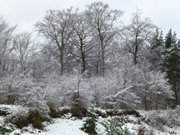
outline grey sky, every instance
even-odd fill
[[[45,14],[46,10],[51,9],[61,9],[66,8],[71,6],[80,8],[84,8],[84,6],[96,0],[0,0],[0,15],[4,17],[11,25],[15,25],[16,23],[19,27],[19,30],[23,31],[26,30],[30,31],[33,29],[33,25],[38,21],[42,19]],[[136,9],[141,9],[143,13],[143,16],[150,17],[153,23],[159,26],[162,30],[167,31],[167,29],[171,28],[177,32],[178,33],[180,33],[180,7],[179,9],[180,4],[180,0],[100,0],[103,1],[109,4],[111,8],[119,9],[123,11],[124,11],[124,15],[125,20],[127,20]],[[123,22],[126,23],[126,21]]]

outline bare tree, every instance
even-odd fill
[[[30,33],[19,33],[21,34],[17,34],[14,39],[13,44],[14,44],[15,52],[18,58],[18,61],[20,65],[21,69],[21,70],[23,73],[26,69],[28,58],[32,50],[32,46],[31,35]]]
[[[73,20],[73,17],[72,8],[69,9],[61,11],[57,10],[52,10],[48,11],[46,15],[42,21],[36,24],[36,26],[38,29],[39,33],[41,33],[48,39],[57,46],[57,49],[59,53],[59,60],[61,67],[61,75],[63,75],[64,71],[64,58],[66,46],[67,44],[68,46],[69,40],[73,32],[73,28],[72,27],[74,18]]]
[[[124,39],[126,43],[125,43],[128,48],[129,52],[131,53],[133,57],[133,61],[135,65],[138,63],[138,59],[139,51],[150,42],[150,38],[151,40],[154,32],[155,32],[156,28],[151,22],[148,18],[144,19],[145,20],[141,19],[140,13],[138,12],[136,12],[133,16],[131,24],[129,25],[124,28]]]
[[[13,50],[14,49],[11,40],[12,42],[13,37],[12,39],[12,35],[16,27],[10,27],[7,22],[6,23],[2,17],[0,19],[0,68],[1,72],[0,70],[1,73],[7,70],[6,67],[8,67],[6,63],[8,62],[10,58],[9,58],[11,53]]]
[[[97,49],[97,58],[98,56],[97,62],[97,66],[96,64],[97,69],[97,73],[102,73],[100,74],[104,76],[105,68],[105,63],[106,49],[110,42],[113,38],[117,32],[118,29],[116,28],[115,27],[119,21],[119,18],[122,13],[121,11],[115,10],[111,10],[108,5],[101,2],[95,2],[88,6],[88,7],[86,10],[86,14],[90,25],[92,29],[94,37],[97,37],[98,38],[96,42],[99,42]]]
[[[89,25],[88,25],[86,16],[82,13],[79,14],[78,13],[75,19],[74,32],[75,30],[75,42],[74,42],[76,47],[78,48],[77,54],[76,56],[80,58],[81,64],[81,73],[84,73],[86,71],[88,63],[87,62],[87,58],[92,51],[92,50],[94,46],[91,44],[90,44],[92,37],[90,31]]]

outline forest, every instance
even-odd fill
[[[2,16],[0,19],[0,135],[87,135],[180,135],[180,130],[180,39],[174,30],[170,28],[166,33],[148,18],[143,17],[143,11],[138,10],[132,14],[127,24],[123,19],[124,12],[116,9],[112,9],[107,3],[97,1],[89,4],[82,10],[72,7],[60,10],[48,10],[43,18],[34,24],[34,32],[18,32],[16,24],[10,25]],[[67,132],[68,128],[72,128],[72,132]],[[57,124],[55,129],[52,123]],[[47,126],[50,131],[46,133]],[[78,127],[78,129],[73,128]]]

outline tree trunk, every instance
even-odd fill
[[[177,98],[176,96],[177,100],[177,105],[180,105],[180,91],[177,91]]]
[[[81,63],[82,67],[81,73],[84,73],[86,69],[86,61],[85,57],[84,46],[83,39],[80,38],[80,47],[81,53],[81,57],[82,65]]]
[[[103,39],[102,35],[100,35],[100,39],[101,53],[101,67],[100,68],[101,70],[101,74],[104,78],[105,66],[105,55],[104,42],[104,37]]]
[[[177,80],[178,76],[177,78],[177,74],[176,72],[176,77],[173,79],[175,79],[174,82],[174,89],[175,97],[175,101],[176,105],[180,105],[180,100],[179,97],[180,99],[179,95],[180,97],[180,92],[178,92],[178,84]]]
[[[135,44],[134,57],[134,64],[136,65],[137,64],[137,60],[138,48],[138,34],[136,34],[135,40]]]
[[[101,64],[100,65],[101,61],[101,55],[100,44],[97,49],[98,49],[97,52],[97,57],[98,57],[96,61],[96,74],[99,75],[100,74],[100,70]]]
[[[105,55],[104,46],[102,46],[102,68],[101,66],[102,71],[102,75],[104,78],[105,70]]]
[[[60,61],[61,67],[60,74],[63,75],[64,73],[64,45],[62,45],[60,52]]]
[[[147,110],[148,110],[148,104],[147,97],[147,93],[145,89],[144,102],[144,109]]]
[[[60,48],[59,46],[60,52],[60,59],[61,69],[60,74],[63,75],[64,73],[64,49],[65,45],[64,40],[64,35],[62,31],[61,36],[61,47],[59,44]]]

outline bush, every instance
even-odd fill
[[[35,110],[32,110],[28,112],[22,112],[10,115],[10,116],[6,118],[5,123],[11,123],[15,125],[17,126],[15,127],[22,129],[24,127],[29,126],[27,125],[32,124],[33,127],[39,129],[43,129],[43,122],[45,121],[49,121],[49,118],[46,117],[42,115],[42,114]]]
[[[75,93],[73,98],[72,101],[71,110],[72,116],[76,117],[80,119],[82,119],[82,118],[87,116],[88,112],[85,106],[81,101],[80,97],[77,95],[76,94],[78,93]]]
[[[29,123],[31,123],[33,127],[39,129],[43,129],[44,128],[43,123],[43,122],[48,120],[48,119],[44,117],[37,111],[33,111],[29,113],[28,119]]]
[[[143,129],[141,126],[138,130],[138,135],[144,135],[145,134],[145,130],[143,126]]]
[[[124,126],[127,121],[128,120],[124,117],[114,117],[108,120],[103,122],[102,124],[106,129],[107,135],[130,135],[130,134],[127,128]]]
[[[66,114],[70,113],[71,112],[71,108],[69,107],[57,107],[59,106],[52,104],[54,103],[48,103],[49,109],[49,116],[53,118],[58,118],[64,116]]]
[[[97,135],[96,128],[96,120],[94,116],[87,118],[82,128],[81,127],[82,130],[90,135]]]
[[[60,116],[58,109],[57,110],[58,107],[52,103],[49,102],[48,104],[49,110],[49,116],[53,118],[61,117]]]
[[[164,126],[167,126],[171,128],[172,127],[179,126],[180,124],[179,125],[180,121],[180,117],[179,112],[180,114],[180,109],[178,108],[177,108],[174,110],[158,111],[153,111],[146,116],[147,117],[145,121],[148,124],[157,129],[163,131],[164,129],[165,131]]]
[[[11,123],[15,125],[16,125],[17,128],[22,128],[26,126],[28,126],[29,123],[28,118],[29,114],[29,110],[19,110],[21,111],[17,112],[11,114],[6,117],[5,122],[6,123]]]
[[[88,117],[83,125],[82,129],[81,127],[82,130],[90,135],[97,135],[96,128],[96,122],[97,122],[96,118],[96,114],[94,109],[92,108],[91,107],[88,111],[88,116],[90,117]]]
[[[146,134],[150,135],[154,135],[154,133],[153,129],[148,129],[144,127],[140,127],[138,130],[138,135],[146,135]]]
[[[12,133],[12,130],[3,126],[0,126],[0,134],[3,135],[8,135],[11,131]]]

